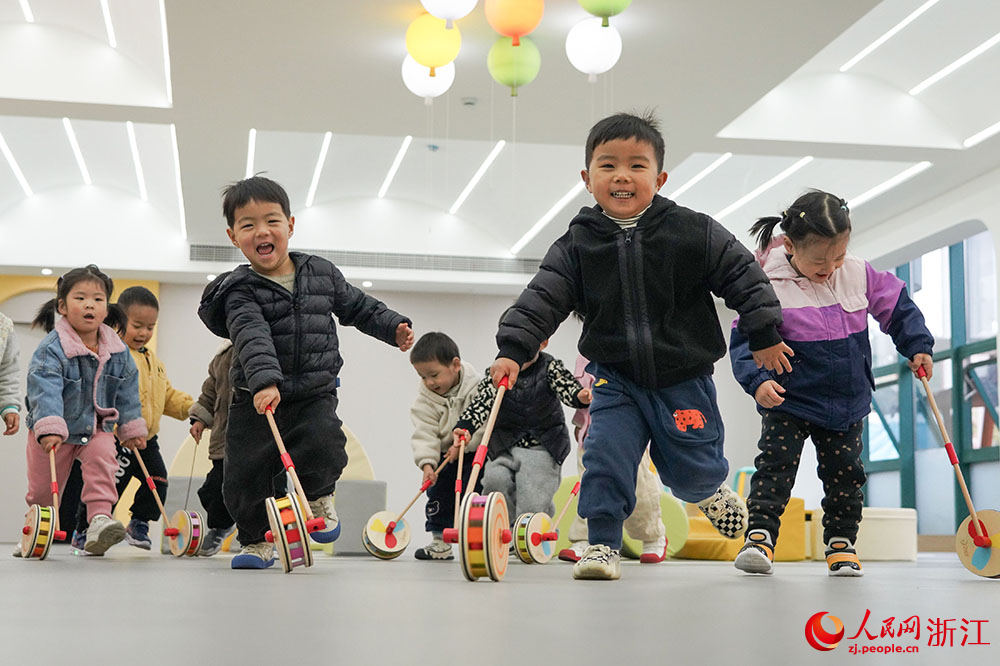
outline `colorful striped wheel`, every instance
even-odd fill
[[[520,514],[514,526],[514,534],[515,552],[521,561],[528,564],[536,563],[545,564],[555,555],[555,542],[544,540],[543,535],[554,530],[551,517],[547,513],[538,512]]]
[[[267,498],[265,503],[274,543],[285,574],[297,567],[310,567],[313,562],[302,510],[299,504],[293,496],[288,495],[278,498]]]
[[[958,530],[956,536],[956,551],[962,564],[973,573],[980,576],[991,578],[1000,578],[1000,512],[993,510],[978,510],[977,514],[985,535],[991,539],[991,547],[977,547],[972,538],[976,535],[971,522],[971,516],[965,518]]]
[[[54,526],[53,521],[55,514],[55,509],[49,506],[31,505],[25,517],[25,525],[20,543],[22,558],[45,560],[54,537]]]
[[[363,530],[362,539],[363,544],[367,551],[377,558],[385,560],[393,559],[401,555],[411,540],[411,532],[409,524],[404,520],[400,520],[391,531],[388,526],[396,520],[396,514],[388,511],[381,511],[372,515]]]
[[[177,529],[179,533],[176,537],[170,537],[170,546],[171,552],[175,557],[188,556],[196,556],[200,547],[204,522],[199,512],[195,511],[177,510],[173,516],[171,522],[173,527]]]
[[[494,492],[487,495],[470,494],[463,500],[460,511],[459,542],[459,555],[463,573],[468,581],[474,581],[481,577],[488,576],[495,581],[501,580],[507,569],[509,550],[508,545],[511,539],[506,501],[502,493]]]

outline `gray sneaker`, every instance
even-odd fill
[[[114,545],[125,539],[126,531],[122,523],[106,515],[97,515],[91,521],[87,529],[84,550],[92,554],[101,555]]]
[[[196,555],[206,557],[213,556],[219,552],[225,539],[235,532],[236,528],[235,524],[227,528],[211,528],[206,532],[205,536],[200,545]]]
[[[729,487],[723,483],[713,495],[697,503],[698,508],[702,511],[719,533],[730,539],[736,539],[745,533],[748,523],[748,511],[745,501]]]
[[[602,544],[595,544],[588,547],[579,561],[573,565],[573,579],[616,580],[620,578],[620,552]]]
[[[441,537],[435,536],[429,545],[415,551],[415,558],[421,560],[450,560],[454,559],[451,545],[443,541]]]

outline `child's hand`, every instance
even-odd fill
[[[928,379],[932,378],[933,366],[933,360],[930,355],[922,353],[917,353],[912,359],[907,362],[910,369],[916,374],[919,368],[923,367]]]
[[[752,352],[753,358],[758,368],[764,367],[768,370],[774,371],[780,375],[785,371],[790,372],[792,371],[791,363],[786,356],[794,356],[794,352],[785,342],[782,342],[764,349]]]
[[[122,441],[121,444],[124,448],[127,448],[133,451],[137,450],[144,450],[146,447],[146,439],[143,437],[136,437],[128,440]]]
[[[19,412],[10,412],[4,415],[3,419],[6,425],[6,429],[3,434],[8,436],[16,434],[19,429]]]
[[[591,389],[584,388],[577,395],[578,400],[585,405],[590,405],[593,397]]]
[[[423,476],[422,483],[426,483],[429,479],[432,486],[437,482],[437,474],[436,474],[433,466],[429,464],[424,464],[422,468],[423,470]]]
[[[469,440],[471,436],[467,430],[460,428],[455,428],[453,431],[453,445],[450,447],[447,455],[454,451],[456,456],[456,458],[459,448],[464,447]]]
[[[64,440],[60,435],[44,435],[38,441],[39,443],[47,453],[51,450],[57,450]]]
[[[513,388],[519,373],[520,367],[516,362],[511,359],[502,357],[495,359],[490,368],[490,375],[494,386],[499,386],[499,383],[504,376],[508,377],[509,388]]]
[[[276,409],[281,400],[281,395],[276,385],[272,385],[262,389],[255,394],[253,398],[253,403],[256,410],[259,414],[263,414],[269,405],[272,411]]]
[[[203,432],[205,428],[205,424],[203,422],[195,420],[192,424],[189,431],[196,444],[199,443]]]
[[[771,408],[779,405],[783,403],[784,399],[780,394],[785,392],[784,388],[774,380],[765,380],[757,389],[754,396],[757,403],[766,408]]]
[[[395,334],[395,340],[397,345],[402,352],[408,351],[414,344],[414,332],[407,323],[403,322],[397,328]]]

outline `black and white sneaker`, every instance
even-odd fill
[[[773,571],[773,542],[767,531],[762,529],[755,529],[748,534],[745,544],[736,557],[734,563],[735,567],[743,572],[770,575]]]
[[[825,554],[828,566],[828,572],[830,576],[845,577],[859,577],[864,575],[862,567],[853,545],[850,540],[844,537],[832,537],[826,545]]]
[[[589,545],[580,560],[573,565],[573,579],[616,580],[620,578],[621,571],[620,564],[620,552],[602,544]]]
[[[730,539],[737,539],[745,533],[748,523],[748,511],[745,501],[729,487],[723,483],[713,495],[697,503],[698,508],[702,511],[719,533]]]

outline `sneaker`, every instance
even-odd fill
[[[81,530],[74,530],[71,539],[71,547],[73,555],[82,556],[103,556],[103,553],[95,554],[89,553],[84,550],[87,534],[87,529]]]
[[[125,530],[125,539],[129,544],[144,550],[151,550],[151,541],[149,537],[149,526],[147,521],[132,518]]]
[[[578,562],[581,558],[589,546],[587,541],[572,542],[569,548],[562,549],[558,554],[558,559],[569,562]]]
[[[573,579],[616,580],[620,578],[620,555],[619,551],[602,544],[595,544],[589,546],[581,558],[573,567]]]
[[[340,526],[339,519],[334,508],[334,495],[329,495],[309,502],[309,507],[315,517],[323,517],[325,520],[325,528],[311,533],[310,535],[313,541],[320,543],[331,543],[339,537],[340,533]]]
[[[225,528],[210,528],[206,533],[199,547],[197,555],[207,557],[213,556],[219,552],[225,539],[235,532],[236,528],[235,524]]]
[[[666,558],[667,540],[664,535],[658,539],[653,541],[643,541],[643,549],[639,559],[641,563],[657,563],[661,562]]]
[[[743,535],[746,530],[748,522],[748,511],[744,500],[724,483],[713,495],[697,503],[698,508],[702,511],[719,533],[727,538],[734,539]]]
[[[415,555],[416,559],[421,560],[453,560],[452,550],[451,545],[447,543],[439,536],[435,535],[431,543],[427,546],[416,550]]]
[[[20,542],[19,542],[15,544],[14,549],[12,555],[16,558],[22,558],[23,556],[21,549]]]
[[[274,564],[274,548],[272,544],[264,541],[243,546],[240,553],[232,558],[231,565],[231,569],[262,569],[270,567]]]
[[[737,555],[734,562],[735,567],[743,572],[769,575],[773,573],[773,542],[769,533],[762,529],[755,529],[748,534],[744,545]]]
[[[842,537],[832,537],[827,544],[825,553],[828,566],[828,572],[830,576],[847,577],[858,577],[863,576],[862,568],[853,545],[849,539]]]
[[[126,534],[125,527],[118,521],[113,519],[109,516],[101,514],[94,517],[90,522],[86,531],[86,536],[84,544],[84,550],[89,553],[102,556],[109,548],[123,540]]]

